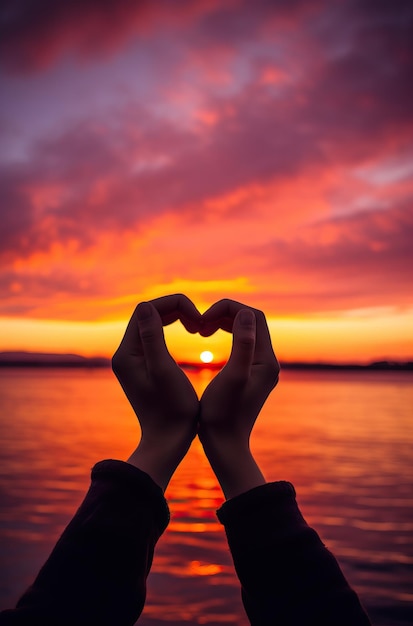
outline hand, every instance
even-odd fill
[[[149,474],[164,490],[173,473],[187,451],[196,433],[199,408],[199,402],[195,391],[186,375],[170,355],[164,341],[163,326],[179,319],[190,333],[199,332],[201,315],[193,304],[186,296],[179,294],[159,298],[151,301],[140,303],[136,308],[127,327],[124,337],[112,360],[113,370],[137,416],[141,427],[141,440],[138,447],[128,461]]]
[[[206,454],[227,498],[266,482],[252,456],[249,447],[249,440],[252,429],[262,407],[269,394],[278,382],[280,368],[272,347],[268,328],[264,314],[260,311],[231,300],[222,300],[211,307],[202,317],[200,334],[207,337],[220,328],[233,333],[233,343],[231,355],[226,365],[207,387],[201,399],[199,436]]]

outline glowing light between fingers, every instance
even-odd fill
[[[213,361],[214,356],[212,352],[210,351],[203,351],[200,355],[200,360],[204,363],[209,363]]]

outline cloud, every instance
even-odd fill
[[[206,9],[207,3],[187,0],[172,4],[162,0],[151,2],[147,0],[64,0],[57,2],[50,0],[22,0],[17,3],[12,0],[4,0],[1,17],[0,36],[2,43],[0,48],[4,66],[14,72],[30,72],[48,67],[66,51],[74,51],[80,59],[94,58],[111,54],[132,37],[143,36],[150,32],[154,23],[184,19]]]
[[[0,29],[4,35],[0,50],[11,88],[25,84],[26,109],[21,102],[15,107],[33,133],[8,132],[10,147],[15,136],[24,147],[16,157],[4,157],[0,169],[2,228],[0,234],[0,283],[6,298],[1,309],[11,315],[25,312],[42,317],[50,309],[59,317],[91,319],[104,309],[123,314],[123,306],[106,301],[109,289],[115,298],[146,291],[152,284],[175,285],[178,276],[191,281],[233,281],[235,298],[239,277],[245,277],[264,304],[283,312],[411,303],[406,275],[411,256],[411,185],[404,179],[412,140],[412,49],[409,45],[412,20],[411,3],[359,2],[206,2],[96,2],[21,2],[4,4]],[[100,108],[83,100],[82,84],[74,68],[59,63],[67,52],[90,62],[81,80],[93,82],[99,61],[117,50],[122,57],[116,69],[125,68],[123,89],[116,73],[108,77],[101,94],[110,94]],[[53,80],[60,75],[78,95],[76,114],[68,115]],[[15,102],[11,100],[0,126],[11,129]],[[39,114],[53,112],[54,122],[36,127]],[[144,80],[141,74],[142,58],[149,60]],[[54,64],[53,77],[41,70]]]
[[[3,314],[29,314],[36,317],[47,317],[52,310],[54,317],[66,319],[93,319],[126,317],[131,310],[131,300],[138,301],[161,285],[165,292],[178,289],[179,284],[198,300],[201,292],[206,305],[214,300],[215,280],[227,286],[229,296],[244,301],[246,295],[264,310],[282,315],[293,315],[299,310],[308,316],[322,312],[377,307],[412,308],[409,268],[412,264],[413,211],[411,201],[385,210],[371,209],[345,216],[325,217],[284,231],[279,217],[263,207],[260,214],[261,221],[255,213],[245,214],[241,220],[234,217],[221,218],[219,212],[209,214],[209,220],[198,222],[176,213],[161,215],[145,222],[138,233],[130,232],[119,233],[98,232],[94,246],[82,249],[75,242],[63,244],[55,242],[49,251],[18,260],[2,272],[0,280],[4,296],[2,306]]]
[[[277,299],[280,310],[293,311],[295,307],[302,310],[305,302],[305,311],[338,310],[367,307],[384,306],[408,308],[413,306],[413,300],[410,287],[409,269],[413,263],[413,252],[411,244],[413,233],[413,195],[408,203],[385,211],[373,209],[348,216],[343,216],[322,220],[302,229],[299,235],[289,241],[277,239],[259,251],[264,262],[261,267],[264,277],[273,269],[274,290],[271,297]],[[258,252],[253,247],[248,253],[253,258]]]
[[[392,301],[409,302],[404,256],[410,257],[404,234],[409,233],[408,211],[400,204],[410,190],[387,185],[377,190],[376,180],[356,180],[358,167],[374,155],[376,164],[405,138],[390,132],[384,119],[381,138],[368,143],[369,132],[357,137],[358,121],[348,142],[329,142],[330,128],[323,132],[321,119],[312,124],[312,108],[300,121],[298,112],[267,92],[268,87],[253,83],[232,99],[210,99],[211,123],[196,119],[186,126],[160,117],[143,108],[128,104],[116,115],[81,121],[35,143],[25,162],[4,164],[2,174],[4,194],[3,223],[0,240],[3,294],[10,293],[10,299],[3,302],[2,312],[44,315],[53,299],[54,314],[68,318],[98,315],[109,286],[114,296],[146,288],[149,282],[169,284],[177,275],[204,281],[215,277],[232,279],[247,274],[272,308],[276,293],[278,310],[288,313],[296,309],[344,308]],[[359,212],[350,202],[366,192],[371,204],[376,198],[387,210]],[[357,216],[326,218],[336,203],[342,212],[351,209]],[[386,229],[378,219],[388,214]],[[269,284],[274,286],[274,293],[266,295]],[[85,303],[80,313],[78,299]]]
[[[290,2],[262,0],[252,5],[246,0],[228,0],[224,2],[205,0],[181,0],[177,2],[162,0],[61,0],[57,3],[52,0],[4,0],[1,14],[0,33],[2,65],[10,71],[26,73],[41,70],[55,62],[66,52],[72,52],[82,61],[112,54],[131,40],[141,40],[158,33],[163,35],[185,33],[190,41],[191,45],[208,46],[210,41],[218,42],[235,45],[256,34],[271,17],[281,22],[288,15],[298,18],[298,12],[310,4],[300,0]],[[311,6],[321,4],[314,1]]]
[[[379,100],[376,106],[382,109],[372,129],[372,123],[362,124],[357,114],[336,123],[319,109],[325,87],[321,82],[312,85],[302,104],[294,96],[305,94],[305,87],[294,91],[288,85],[283,92],[271,92],[272,85],[261,84],[259,76],[233,97],[209,97],[206,108],[196,109],[193,119],[186,124],[163,117],[136,101],[131,101],[92,119],[88,118],[67,124],[57,133],[42,138],[33,143],[24,162],[4,163],[0,171],[5,190],[4,212],[5,224],[0,241],[2,254],[12,251],[16,254],[47,249],[54,240],[67,241],[75,238],[82,245],[91,245],[100,231],[122,232],[139,227],[147,218],[174,211],[203,220],[213,204],[220,204],[221,216],[244,212],[247,202],[257,200],[257,194],[244,195],[245,200],[233,203],[230,198],[249,188],[271,189],[267,200],[277,206],[277,186],[285,187],[285,180],[295,181],[304,175],[319,180],[335,170],[353,169],[369,160],[392,155],[409,139],[409,122],[389,114]],[[315,209],[314,205],[304,204],[297,214],[301,218]]]
[[[370,70],[379,57],[388,59],[386,65],[380,69],[384,74],[392,63],[403,64],[411,58],[410,38],[412,25],[412,8],[408,0],[395,0],[391,3],[360,0],[332,4],[322,0],[262,0],[253,4],[247,0],[228,0],[221,2],[206,0],[182,0],[175,2],[164,0],[45,0],[3,0],[0,16],[0,56],[3,67],[13,72],[24,73],[42,70],[59,61],[64,54],[70,53],[81,62],[105,58],[123,49],[128,42],[147,45],[155,40],[168,41],[168,48],[185,47],[201,55],[215,48],[240,52],[248,45],[261,42],[263,52],[269,42],[280,51],[287,49],[299,53],[293,57],[300,62],[299,50],[302,44],[311,46],[311,54],[322,48],[332,51],[338,62],[345,61],[340,70],[349,69],[352,75],[362,77],[368,64]],[[345,64],[346,53],[353,44],[359,51],[359,65]]]
[[[349,132],[351,141],[357,128],[363,137],[372,136],[386,125],[388,130],[395,131],[401,124],[412,123],[413,87],[408,77],[413,71],[413,52],[410,41],[413,35],[413,11],[410,3],[399,2],[397,6],[382,3],[372,5],[367,2],[360,2],[360,14],[355,13],[353,21],[344,21],[339,38],[339,43],[331,41],[333,30],[319,34],[325,55],[325,64],[315,82],[313,101],[316,105],[313,111],[313,119],[317,119],[317,113],[322,120],[324,128],[329,127],[336,137],[345,141]]]

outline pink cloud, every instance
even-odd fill
[[[27,83],[27,102],[40,86],[49,89],[43,101],[57,115],[53,132],[47,124],[36,141],[23,136],[24,154],[1,161],[2,225],[0,236],[1,286],[11,296],[4,305],[5,312],[42,311],[49,294],[57,293],[56,299],[104,297],[109,285],[119,294],[133,292],[134,284],[170,280],[182,274],[195,278],[246,275],[265,293],[273,285],[281,310],[292,312],[294,307],[329,308],[411,301],[406,269],[411,259],[411,185],[406,181],[380,183],[380,163],[408,161],[413,137],[412,93],[413,57],[409,37],[413,17],[408,3],[348,2],[333,6],[326,2],[254,3],[239,0],[225,4],[187,0],[182,2],[61,2],[9,3],[9,17],[2,22],[2,66],[13,73],[10,86],[18,72],[33,72]],[[125,73],[139,88],[118,90],[117,77],[107,81],[112,98],[109,105],[69,117],[59,111],[58,89],[40,81],[41,69],[54,63],[57,76],[62,55],[69,53],[89,61],[93,78],[93,64],[120,50],[131,65],[143,50],[150,61],[151,90],[138,72]],[[12,103],[0,126],[13,137],[8,120],[13,118]],[[36,125],[36,109],[27,108],[25,123]],[[32,293],[32,305],[22,298]],[[124,43],[133,40],[132,53]]]
[[[173,5],[165,0],[154,2],[147,0],[107,0],[103,2],[99,0],[38,0],[34,3],[28,0],[16,4],[13,0],[5,1],[3,8],[4,19],[0,30],[2,63],[8,70],[19,72],[30,72],[46,68],[54,62],[66,51],[74,51],[79,60],[110,55],[133,37],[145,37],[157,27],[162,27],[166,23],[170,26],[176,23],[185,23],[215,8],[214,5],[203,0],[183,0]]]
[[[373,209],[349,216],[344,216],[322,220],[303,229],[290,241],[277,239],[259,251],[262,259],[263,284],[273,268],[273,284],[280,310],[293,311],[295,307],[304,307],[308,311],[334,310],[380,306],[412,307],[413,301],[410,287],[409,268],[413,266],[413,250],[411,244],[413,236],[413,195],[407,203],[385,211]],[[259,250],[251,249],[248,256],[254,257]],[[277,294],[278,275],[280,288]]]

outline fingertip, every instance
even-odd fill
[[[151,342],[156,341],[161,338],[163,339],[162,321],[156,309],[151,302],[141,302],[136,309],[137,325],[142,342]]]
[[[253,311],[249,309],[242,309],[236,316],[237,320],[242,327],[246,328],[250,328],[255,327],[256,323],[256,319],[255,315]]]
[[[194,334],[198,333],[199,331],[199,324],[198,324],[193,321],[190,321],[186,320],[182,322],[185,328],[189,333]]]
[[[153,306],[148,302],[141,302],[137,307],[136,312],[138,320],[139,321],[144,321],[152,317],[153,311]]]
[[[234,320],[233,335],[233,341],[231,353],[228,365],[233,376],[239,381],[245,381],[250,376],[251,366],[254,358],[256,339],[256,321],[254,312],[250,309],[243,309],[239,310]]]
[[[240,310],[235,317],[232,332],[237,342],[248,343],[252,342],[255,343],[256,335],[256,317],[253,310],[244,308]]]
[[[206,323],[202,320],[198,331],[200,335],[204,337],[208,337],[212,335],[216,332],[218,328],[215,324]]]
[[[200,330],[202,321],[202,317],[200,313],[192,303],[193,302],[189,301],[191,306],[187,309],[180,319],[181,319],[181,322],[187,331],[192,334],[198,333]]]

